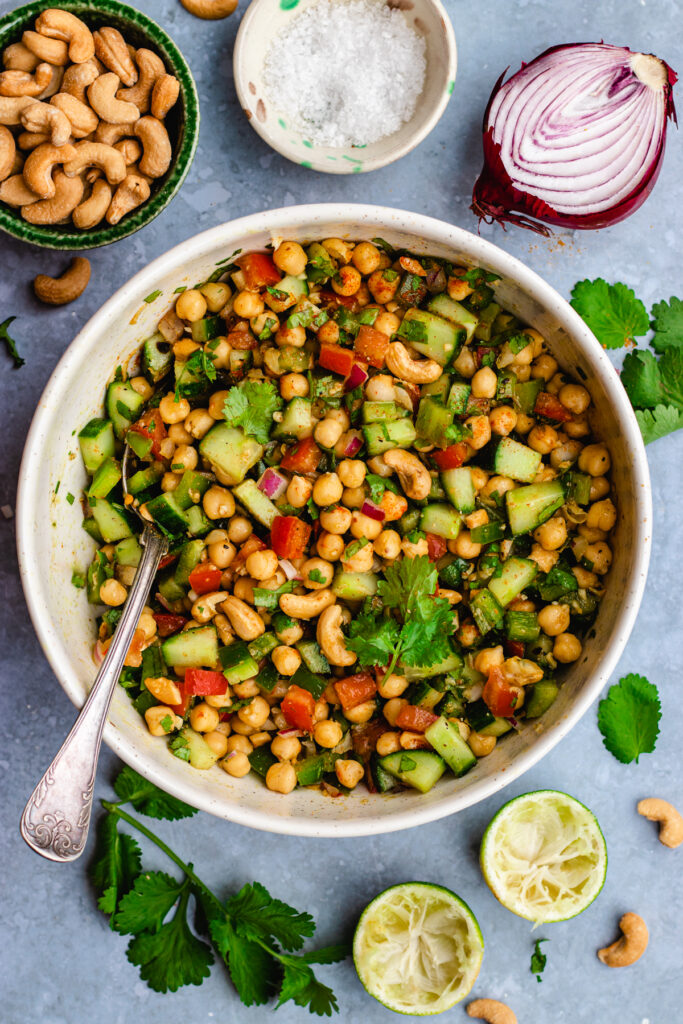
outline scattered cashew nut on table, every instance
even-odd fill
[[[77,151],[73,145],[56,146],[49,142],[37,146],[26,159],[23,170],[24,181],[31,191],[42,198],[49,199],[55,195],[55,183],[53,179],[53,173],[56,166],[62,164],[75,158]]]
[[[68,57],[74,63],[82,63],[92,58],[95,54],[95,46],[92,33],[85,23],[79,18],[67,11],[56,8],[51,8],[42,12],[38,17],[35,24],[38,33],[51,39],[60,40],[68,44]]]
[[[44,92],[52,82],[52,66],[44,62],[39,64],[33,73],[17,70],[6,70],[0,73],[0,95],[7,96],[28,96],[36,98]]]
[[[404,381],[418,384],[431,383],[437,380],[443,373],[443,369],[436,361],[429,359],[412,360],[408,349],[400,342],[394,342],[390,344],[386,359],[386,364],[390,372]]]
[[[383,453],[383,458],[386,465],[396,470],[405,496],[414,500],[424,500],[431,491],[432,481],[429,471],[417,456],[403,449],[395,448]]]
[[[467,1005],[467,1012],[470,1017],[480,1019],[485,1021],[489,1024],[517,1024],[517,1018],[514,1012],[505,1004],[499,1001],[491,999],[478,999]]]
[[[238,0],[181,0],[181,4],[188,12],[201,19],[206,20],[219,20],[227,17],[235,11],[238,5]]]
[[[344,636],[341,629],[343,611],[340,605],[335,604],[325,609],[321,614],[318,620],[316,633],[318,642],[329,663],[336,666],[351,666],[357,661],[357,655],[347,649]]]
[[[631,965],[641,958],[647,947],[649,939],[648,927],[640,916],[632,912],[627,912],[620,918],[619,927],[623,935],[611,945],[598,950],[597,957],[608,967],[617,968]]]
[[[318,616],[327,608],[336,603],[336,596],[328,589],[324,589],[301,595],[293,594],[283,594],[279,600],[280,609],[287,615],[295,618],[310,619]]]
[[[670,848],[676,848],[683,843],[683,817],[673,805],[661,798],[645,798],[638,803],[637,808],[638,813],[651,821],[660,822],[659,837],[661,843]]]
[[[38,275],[34,281],[34,291],[39,300],[50,305],[63,305],[73,301],[84,292],[89,282],[91,270],[89,259],[82,257],[74,257],[68,270],[58,278],[51,277],[43,274]]]

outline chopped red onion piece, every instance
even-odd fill
[[[377,505],[369,499],[365,499],[361,508],[361,513],[379,522],[385,521],[385,512]]]
[[[368,374],[361,364],[357,363],[354,363],[349,374],[344,383],[344,391],[348,392],[365,383],[368,379]]]
[[[296,728],[288,728],[290,729],[279,730],[278,735],[282,737],[293,737],[298,738],[302,737],[305,733],[301,730]]]
[[[257,484],[258,488],[271,500],[275,500],[281,496],[286,490],[288,483],[287,479],[275,469],[269,467],[265,471]]]
[[[351,434],[348,439],[344,449],[344,457],[353,457],[360,449],[363,443],[361,437],[356,434]]]
[[[288,580],[299,580],[303,578],[299,571],[295,568],[291,562],[285,559],[279,559],[279,565]]]

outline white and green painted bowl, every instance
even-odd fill
[[[364,147],[328,147],[316,145],[288,124],[286,113],[278,109],[267,98],[262,75],[266,56],[273,38],[289,20],[319,0],[253,0],[243,17],[236,39],[233,60],[235,86],[242,107],[253,128],[271,147],[295,163],[326,173],[345,174],[375,170],[395,161],[415,148],[433,129],[442,115],[454,87],[457,62],[456,42],[452,24],[440,0],[386,0],[387,6],[401,10],[408,23],[425,38],[427,66],[424,86],[412,118],[394,133]]]

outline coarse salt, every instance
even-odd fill
[[[424,82],[426,67],[424,38],[411,27],[400,10],[391,9],[379,0],[321,0],[296,16],[275,36],[266,55],[263,78],[268,101],[280,111],[288,127],[302,134],[309,142],[330,147],[365,146],[395,132],[413,116]]]

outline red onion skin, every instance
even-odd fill
[[[269,467],[264,473],[257,485],[259,489],[270,499],[276,499],[282,495],[286,489],[287,485],[287,480],[273,468]]]
[[[361,513],[376,521],[381,522],[385,521],[385,512],[372,502],[366,499],[363,504],[361,509]]]
[[[560,214],[542,200],[515,187],[500,157],[501,146],[493,141],[493,129],[486,129],[491,106],[509,69],[507,67],[495,84],[484,113],[483,130],[484,167],[474,186],[471,209],[479,218],[487,223],[497,222],[504,227],[506,222],[523,227],[548,237],[552,232],[543,222],[571,229],[598,229],[616,224],[637,210],[649,196],[658,178],[665,149],[666,131],[662,136],[660,148],[652,164],[652,169],[647,181],[637,187],[616,206],[594,214],[573,216]],[[678,76],[666,63],[668,82],[666,116],[678,124],[672,90]],[[521,71],[555,52],[591,44],[573,43],[551,47],[528,63],[522,62]]]
[[[349,375],[344,383],[344,391],[347,392],[353,390],[357,387],[364,384],[368,379],[368,372],[358,363],[354,363]]]
[[[358,437],[352,436],[349,440],[344,450],[345,457],[353,457],[359,451],[362,446],[362,440]]]

